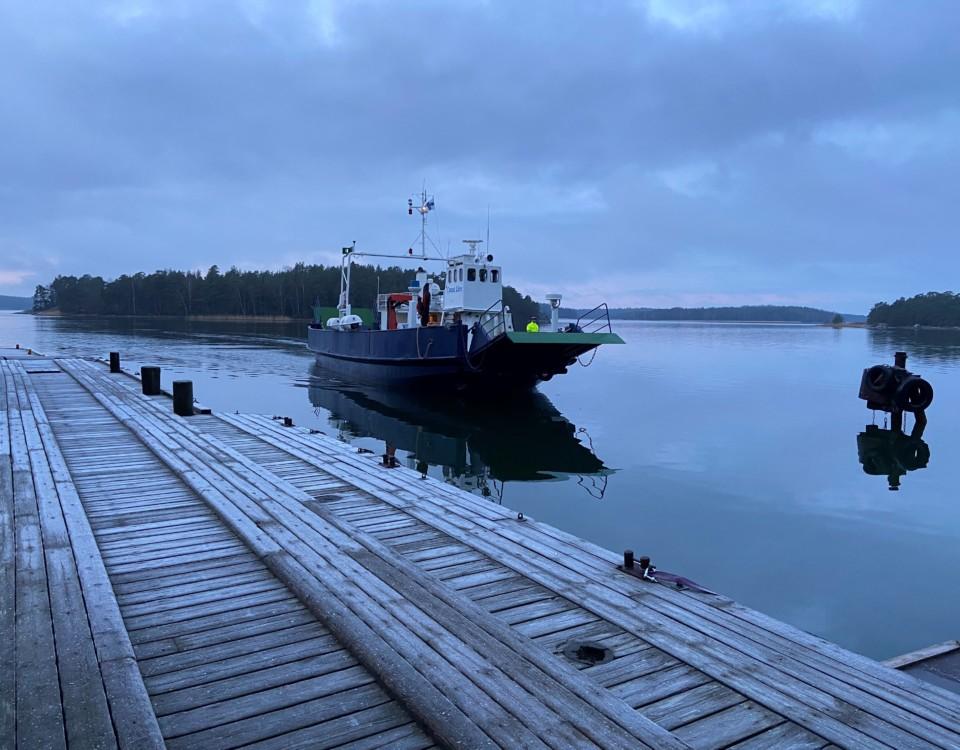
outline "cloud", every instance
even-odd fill
[[[439,202],[433,225],[441,248],[484,232],[490,206],[493,245],[509,277],[558,289],[589,277],[605,279],[594,291],[612,301],[808,298],[853,312],[879,299],[936,288],[944,275],[958,274],[956,200],[959,47],[952,38],[960,10],[950,2],[907,4],[835,0],[712,2],[431,2],[215,0],[205,3],[128,0],[97,6],[69,0],[5,5],[0,12],[0,87],[8,116],[0,120],[0,267],[29,270],[37,277],[3,284],[1,291],[18,291],[55,273],[119,273],[204,263],[274,266],[296,259],[327,259],[352,239],[368,248],[403,250],[419,230],[405,212],[405,199],[427,183]]]
[[[0,284],[12,286],[21,286],[27,280],[34,276],[35,272],[27,271],[13,270],[0,268]]]

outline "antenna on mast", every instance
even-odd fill
[[[419,239],[421,246],[421,257],[426,258],[426,244],[427,238],[426,231],[427,215],[431,211],[435,208],[434,196],[428,196],[425,187],[418,198],[418,204],[414,205],[414,198],[408,198],[408,215],[413,215],[415,209],[420,214],[421,220],[421,231]]]
[[[490,205],[488,202],[487,219],[487,224],[486,239],[487,249],[489,253],[490,247],[490,239],[489,241],[490,233]]]

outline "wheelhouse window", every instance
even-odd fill
[[[475,281],[476,279],[476,269],[472,268],[469,268],[467,274],[467,280],[470,281]]]
[[[458,275],[459,277],[459,282],[463,282],[463,268],[461,267],[460,266]]]
[[[491,269],[491,282],[494,283],[498,283],[499,281],[499,270],[495,269]]]
[[[487,269],[483,268],[482,267],[479,271],[479,280],[484,283],[487,279]]]

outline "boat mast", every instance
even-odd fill
[[[354,256],[360,256],[390,258],[408,258],[415,257],[412,246],[408,251],[408,255],[361,252],[355,252],[355,240],[350,246],[342,248],[342,255],[340,293],[338,304],[338,311],[341,317],[351,314],[351,307],[349,299],[350,289],[350,280],[352,260]],[[419,259],[427,260],[426,244],[427,240],[426,230],[427,216],[435,207],[434,197],[427,194],[424,188],[419,197],[419,205],[415,207],[421,217],[421,230],[419,238],[421,247]],[[413,215],[415,206],[413,198],[408,198],[408,214]]]
[[[354,252],[356,240],[350,246],[342,248],[342,255],[343,255],[341,267],[340,292],[338,303],[338,312],[341,318],[351,314],[351,306],[349,300],[351,265],[351,258]]]
[[[421,247],[421,257],[426,258],[426,245],[427,237],[426,232],[427,216],[429,212],[435,208],[434,197],[427,194],[424,188],[419,197],[419,204],[416,208],[420,215],[421,219],[421,231],[419,236]],[[414,207],[414,198],[408,198],[408,215],[413,215]]]

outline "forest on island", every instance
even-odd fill
[[[879,302],[871,310],[867,319],[868,323],[874,325],[903,326],[911,326],[915,325],[941,327],[960,327],[960,295],[949,291],[943,292],[930,292],[907,298],[902,297],[891,303]]]
[[[139,273],[106,280],[99,276],[59,276],[48,286],[38,286],[34,296],[34,311],[56,308],[64,314],[166,316],[216,315],[245,317],[274,316],[307,319],[313,316],[313,306],[334,307],[338,304],[340,287],[340,267],[299,263],[292,267],[277,271],[242,271],[234,267],[223,273],[216,265],[205,271],[159,270],[149,274]],[[351,303],[357,307],[376,308],[376,294],[406,290],[414,274],[413,270],[395,266],[387,267],[354,265],[351,274]],[[539,304],[510,287],[504,286],[504,303],[510,307],[518,324],[539,312]]]
[[[734,307],[666,308],[610,308],[611,319],[654,321],[706,321],[819,323],[858,322],[864,319],[862,315],[843,315],[838,317],[838,313],[821,309],[799,306],[761,305],[751,305]],[[577,318],[583,311],[561,309],[561,316]]]

